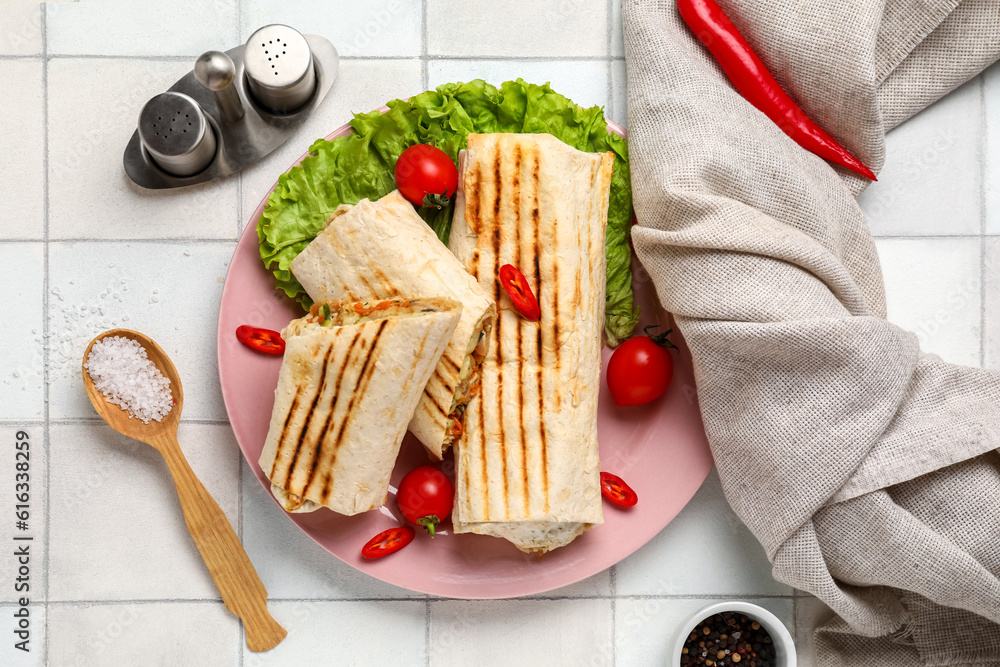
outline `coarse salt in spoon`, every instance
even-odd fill
[[[248,648],[253,651],[266,651],[280,643],[288,632],[272,618],[267,608],[267,592],[224,513],[196,476],[183,454],[176,437],[183,401],[183,391],[177,371],[167,354],[149,337],[126,328],[103,332],[92,340],[84,354],[83,377],[86,392],[97,413],[117,432],[155,447],[164,458],[173,477],[187,526],[220,592],[226,607],[243,620]],[[98,383],[109,395],[98,390]]]

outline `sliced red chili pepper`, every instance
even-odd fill
[[[510,297],[513,304],[524,318],[531,321],[538,321],[540,317],[540,307],[524,275],[511,264],[505,264],[498,269],[501,284]]]
[[[626,507],[631,507],[637,504],[638,497],[634,490],[619,477],[613,474],[605,472],[600,473],[602,495],[610,501],[618,505]]]
[[[382,557],[398,551],[409,544],[415,537],[415,530],[407,525],[402,525],[383,531],[368,541],[363,547],[361,552],[363,557],[373,559]]]
[[[236,330],[236,335],[239,341],[245,345],[255,350],[265,353],[278,355],[283,354],[285,347],[285,343],[278,332],[272,330],[254,327],[247,325],[241,325]]]
[[[826,159],[874,181],[876,177],[869,169],[808,117],[783,89],[729,18],[714,0],[677,0],[677,6],[681,16],[694,33],[705,45],[719,63],[730,80],[743,97],[780,127],[786,134],[804,148]]]

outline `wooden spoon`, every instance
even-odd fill
[[[109,336],[119,336],[134,340],[144,347],[150,360],[170,382],[174,405],[171,411],[158,422],[144,423],[119,406],[108,402],[104,395],[96,389],[94,382],[87,370],[83,368],[83,379],[87,394],[97,413],[117,432],[155,447],[164,458],[173,477],[187,526],[220,592],[226,607],[243,620],[248,648],[253,651],[265,651],[274,647],[284,639],[288,632],[273,619],[267,608],[267,592],[223,511],[198,479],[181,451],[176,435],[183,402],[183,390],[177,371],[167,354],[150,338],[140,333],[125,329],[113,329],[98,335],[88,346],[84,356],[84,365],[95,342]]]

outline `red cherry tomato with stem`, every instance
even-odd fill
[[[634,337],[624,342],[614,352],[607,367],[607,383],[616,406],[625,406],[645,404],[661,396],[669,386],[673,373],[673,360],[666,346],[677,348],[666,338],[672,330],[656,335],[650,334],[650,330],[657,327],[647,326],[644,331],[647,335]]]
[[[638,497],[634,490],[618,476],[611,473],[601,472],[600,474],[602,495],[614,504],[625,507],[631,507],[637,504]]]
[[[363,557],[370,559],[379,558],[396,552],[408,545],[415,538],[415,532],[411,527],[403,525],[388,529],[375,536],[364,545],[361,552]]]
[[[236,335],[238,340],[245,345],[255,350],[265,353],[278,355],[283,354],[285,347],[285,342],[279,333],[272,330],[254,327],[247,325],[241,325],[236,330]]]
[[[538,321],[540,317],[540,308],[537,300],[523,274],[511,264],[505,264],[499,268],[499,276],[501,284],[509,296],[513,304],[524,318],[530,321]]]
[[[448,205],[457,188],[458,177],[456,165],[445,152],[433,146],[422,144],[417,144],[404,149],[396,163],[394,173],[397,188],[406,199],[418,207],[441,208]]]
[[[433,538],[437,526],[449,516],[453,508],[455,489],[450,479],[440,470],[433,466],[427,465],[418,467],[406,474],[399,484],[397,492],[397,503],[405,518],[414,523],[423,526]]]

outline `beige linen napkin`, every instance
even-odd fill
[[[1000,373],[948,364],[919,352],[916,336],[887,322],[882,278],[875,246],[855,198],[868,182],[801,149],[733,89],[707,51],[682,23],[673,0],[624,0],[632,179],[638,223],[632,234],[638,256],[653,279],[663,305],[672,312],[692,352],[703,419],[729,502],[766,548],[776,578],[821,598],[840,616],[816,633],[820,665],[1000,664],[1000,416]],[[884,133],[980,71],[1000,56],[1000,0],[719,0],[779,80],[810,116],[877,172],[884,161]]]

